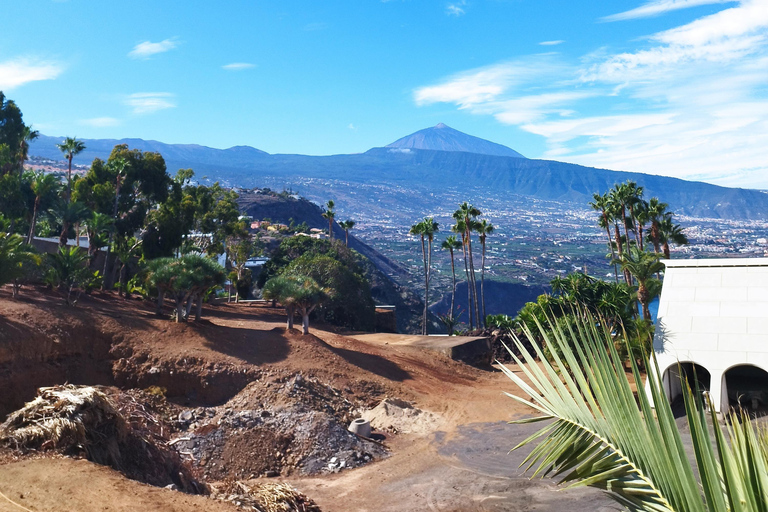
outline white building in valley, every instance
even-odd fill
[[[768,410],[768,258],[732,259],[665,260],[666,270],[660,300],[654,347],[660,370],[663,374],[665,390],[672,401],[681,394],[679,379],[675,378],[682,371],[692,379],[694,374],[702,386],[708,390],[717,410],[725,413],[730,407],[740,404],[749,409]]]

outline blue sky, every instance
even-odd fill
[[[98,138],[138,137],[172,143],[195,143],[216,147],[250,145],[272,153],[327,154],[361,152],[438,122],[511,147],[529,157],[554,159],[606,168],[654,173],[727,185],[768,188],[768,1],[667,0],[595,2],[512,0],[469,0],[229,1],[216,5],[200,1],[149,1],[27,0],[4,4],[5,23],[0,38],[0,89],[21,106],[26,121],[45,134]]]

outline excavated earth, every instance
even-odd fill
[[[593,490],[557,491],[553,481],[529,481],[517,468],[525,452],[506,453],[532,428],[505,423],[532,412],[501,394],[516,389],[500,372],[474,368],[422,348],[363,343],[327,326],[312,324],[310,336],[286,331],[284,311],[260,305],[228,304],[206,307],[203,321],[177,324],[154,315],[152,303],[100,293],[82,297],[76,308],[67,306],[57,293],[41,289],[25,289],[15,301],[7,290],[0,290],[0,420],[35,397],[38,387],[66,383],[104,386],[117,401],[133,400],[157,442],[175,450],[198,480],[227,489],[283,480],[312,498],[326,512],[342,511],[589,510],[615,509],[610,500]],[[237,510],[238,496],[222,494],[228,503],[141,484],[103,466],[46,453],[22,454],[0,450],[0,510],[20,510],[12,501],[31,510]],[[372,418],[374,440],[361,438],[345,430],[349,422],[360,415]]]

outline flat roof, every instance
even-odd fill
[[[709,258],[705,259],[665,259],[659,260],[667,267],[681,268],[694,267],[768,267],[768,258]]]

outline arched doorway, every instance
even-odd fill
[[[733,366],[723,374],[721,396],[721,411],[726,412],[731,408],[742,408],[760,416],[768,414],[768,372],[756,366],[748,364]]]
[[[699,392],[710,391],[711,377],[710,372],[704,367],[693,362],[678,362],[667,368],[663,374],[663,381],[664,389],[676,416],[684,414],[684,406],[682,400],[682,381],[681,376],[686,378],[693,391],[695,389],[695,383],[698,383]]]

